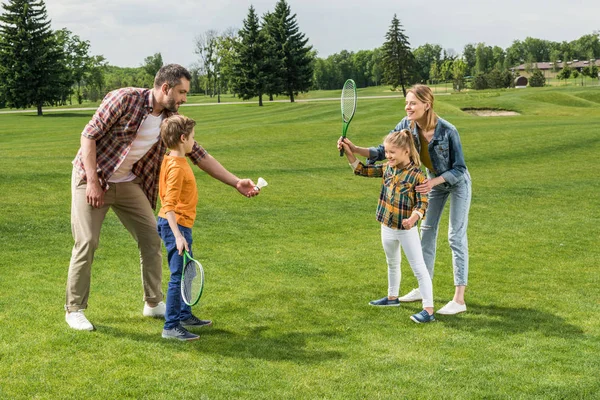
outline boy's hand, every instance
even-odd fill
[[[408,230],[411,229],[418,220],[418,215],[417,217],[414,213],[410,218],[402,220],[402,226],[406,229]]]
[[[176,245],[178,252],[179,255],[182,255],[184,250],[185,250],[189,252],[189,246],[184,236],[177,236],[176,239]]]
[[[253,197],[258,195],[260,191],[256,190],[255,187],[255,183],[250,179],[241,179],[236,183],[236,188],[238,192],[247,197]]]

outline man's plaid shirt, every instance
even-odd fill
[[[394,229],[404,230],[405,229],[402,225],[402,220],[411,217],[412,213],[416,211],[424,217],[428,203],[427,195],[416,192],[415,187],[423,182],[426,178],[421,169],[417,167],[412,163],[407,168],[398,168],[392,167],[386,164],[370,165],[359,163],[354,171],[356,175],[368,177],[382,177],[382,185],[376,213],[376,218],[381,224]]]
[[[146,118],[153,110],[153,101],[151,89],[125,88],[108,93],[90,121],[82,132],[82,136],[96,141],[97,172],[101,187],[106,191],[109,186],[108,180],[119,167],[131,149],[131,145],[137,135],[138,130]],[[158,136],[157,141],[145,155],[133,165],[132,172],[142,180],[142,188],[152,207],[156,208],[160,167],[167,148]],[[208,153],[195,142],[192,152],[187,155],[196,166]],[[86,180],[81,148],[73,162],[75,168],[80,178]],[[165,111],[167,116],[172,114]]]

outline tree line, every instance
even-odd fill
[[[413,49],[401,23],[395,14],[380,48],[353,52],[345,50],[320,59],[298,26],[295,15],[285,0],[279,0],[272,11],[259,16],[251,5],[240,31],[230,28],[222,32],[210,30],[196,37],[193,51],[199,60],[188,68],[192,74],[191,91],[220,99],[223,93],[246,99],[257,98],[260,106],[264,97],[285,96],[293,102],[298,94],[312,89],[323,90],[339,89],[347,78],[353,78],[359,88],[386,84],[405,93],[407,87],[415,83],[430,83],[451,82],[454,90],[462,90],[468,83],[474,89],[510,87],[514,85],[515,75],[510,69],[524,63],[534,86],[542,86],[545,80],[535,63],[546,61],[552,63],[559,80],[580,74],[561,61],[576,59],[585,60],[600,58],[600,31],[569,42],[555,42],[528,37],[522,41],[516,40],[506,49],[481,43],[468,43],[460,55],[451,49],[444,49],[438,44],[424,44]],[[164,64],[160,53],[146,57],[138,68],[125,68],[109,65],[103,55],[90,55],[90,44],[65,28],[52,32],[43,0],[10,0],[1,5],[4,10],[0,17],[0,107],[22,108],[36,106],[40,116],[44,105],[61,105],[100,100],[110,90],[126,86],[151,87],[155,73]],[[580,73],[594,77],[598,76],[598,67],[591,65]]]

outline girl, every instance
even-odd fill
[[[467,283],[469,267],[469,259],[467,235],[468,217],[471,199],[471,178],[465,163],[461,141],[457,129],[451,124],[438,116],[433,110],[434,97],[430,88],[423,85],[415,85],[407,92],[405,106],[407,116],[398,123],[394,130],[409,129],[415,141],[420,158],[427,169],[428,178],[416,188],[418,193],[427,194],[429,202],[427,215],[421,226],[422,250],[429,274],[433,278],[439,222],[447,200],[450,199],[448,239],[452,253],[455,291],[454,298],[438,311],[438,314],[455,314],[467,311],[464,296]],[[353,152],[370,158],[367,162],[383,160],[385,156],[384,145],[373,148],[358,147],[345,138],[345,143]],[[400,298],[401,302],[417,301],[424,297],[419,289],[414,289],[406,295]]]
[[[381,238],[388,266],[388,296],[369,303],[374,306],[399,306],[400,266],[401,257],[400,248],[404,250],[410,265],[419,283],[419,288],[423,296],[423,311],[410,317],[415,323],[425,323],[435,321],[433,314],[433,304],[432,283],[423,258],[418,230],[415,224],[424,217],[428,202],[426,193],[420,193],[415,190],[416,186],[424,183],[426,179],[420,168],[420,160],[410,131],[405,129],[392,132],[384,138],[385,155],[388,161],[385,165],[366,165],[358,161],[354,155],[351,147],[345,142],[341,142],[348,160],[356,175],[371,177],[383,177],[376,218],[381,224]]]

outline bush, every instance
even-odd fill
[[[540,69],[536,68],[533,72],[529,80],[529,86],[532,87],[543,87],[545,84],[545,78],[542,71]]]
[[[488,87],[488,83],[486,78],[486,74],[479,72],[473,77],[472,84],[472,88],[476,90],[480,90],[487,89]]]

